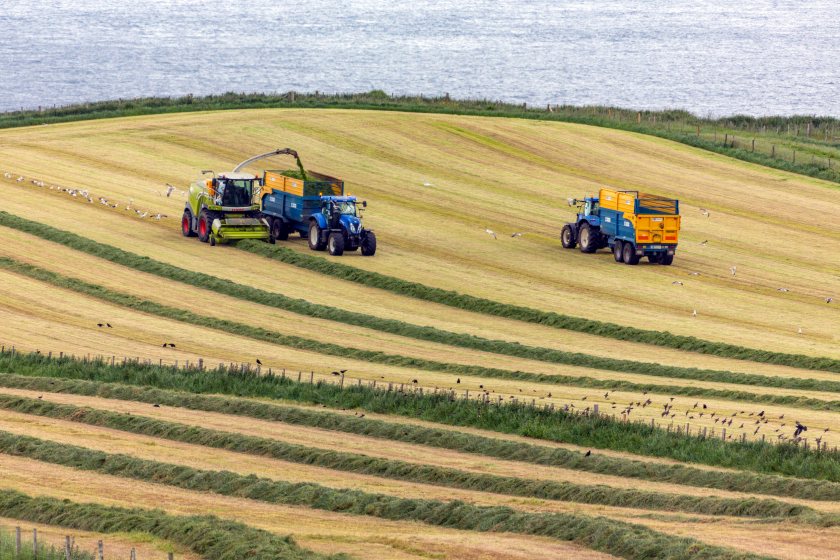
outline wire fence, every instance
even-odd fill
[[[24,538],[24,534],[30,535],[29,530],[25,531],[18,525],[10,536],[4,531],[0,531],[0,558],[19,560],[107,560],[126,560],[124,555],[110,554],[106,555],[106,548],[103,540],[97,540],[92,552],[85,551],[76,542],[76,537],[71,535],[65,535],[61,545],[56,545],[55,540],[44,536],[43,532],[39,534],[38,528],[32,528],[31,537],[28,541]],[[137,549],[133,547],[128,552],[128,560],[146,560],[137,554]],[[174,553],[170,552],[166,554],[166,560],[174,560]],[[53,540],[50,544],[48,540]]]

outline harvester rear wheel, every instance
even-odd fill
[[[630,265],[637,265],[641,257],[635,254],[635,246],[631,243],[628,242],[623,244],[622,253],[624,263]]]
[[[194,237],[195,233],[192,229],[192,215],[190,209],[185,209],[182,219],[182,235],[185,237]]]
[[[613,252],[615,261],[620,263],[623,262],[622,250],[623,246],[623,242],[619,240],[616,240],[614,245]]]
[[[374,232],[370,231],[366,231],[361,241],[361,254],[364,256],[372,256],[376,253],[377,245],[377,241]]]
[[[316,222],[314,220],[310,222],[308,239],[310,250],[323,251],[326,245],[321,239],[321,231]]]
[[[659,264],[668,266],[672,264],[674,259],[674,255],[666,255],[662,255],[660,259]]]
[[[567,224],[562,227],[561,233],[561,245],[566,249],[573,249],[577,245],[577,241],[575,237],[571,224]]]
[[[342,234],[337,232],[333,232],[329,234],[328,243],[328,250],[330,255],[335,256],[341,256],[344,251],[344,244],[345,246],[344,238]]]
[[[578,240],[580,244],[580,251],[584,253],[594,253],[598,247],[598,231],[593,229],[588,223],[584,223],[579,227]]]
[[[206,209],[205,209],[200,212],[198,222],[198,236],[200,241],[204,242],[208,242],[211,232],[211,222],[210,217]]]

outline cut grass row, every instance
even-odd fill
[[[343,555],[325,556],[308,551],[297,546],[291,537],[282,537],[235,522],[223,520],[213,516],[173,516],[158,510],[130,509],[92,504],[80,504],[69,501],[43,497],[32,497],[13,490],[0,490],[0,515],[16,519],[102,533],[145,533],[183,545],[209,560],[240,560],[247,558],[258,560],[317,560],[330,558],[336,560],[347,558]]]
[[[686,386],[664,385],[556,374],[543,374],[436,361],[344,346],[282,333],[215,317],[200,315],[187,310],[164,305],[56,273],[45,269],[0,256],[1,268],[114,304],[157,316],[265,342],[347,359],[354,359],[368,362],[430,371],[490,378],[525,381],[558,385],[642,392],[652,391],[663,394],[715,398],[734,401],[790,406],[821,411],[840,411],[840,402],[800,396],[783,395]]]
[[[614,488],[602,485],[589,485],[474,473],[456,469],[432,466],[298,445],[271,439],[215,430],[138,416],[9,396],[0,394],[0,408],[22,413],[81,423],[192,444],[272,458],[295,463],[403,481],[530,498],[632,508],[747,517],[787,517],[800,515],[809,509],[774,500],[690,496]],[[0,452],[10,454],[19,453],[21,438],[0,431]]]
[[[293,298],[167,264],[43,224],[0,211],[0,224],[130,268],[237,298],[312,317],[325,319],[425,341],[552,363],[650,375],[812,390],[838,390],[838,384],[833,382],[742,374],[732,372],[663,366],[657,364],[616,359],[530,346],[502,340],[495,340],[358,313]],[[426,294],[421,298],[472,311],[564,328],[605,337],[654,344],[690,351],[700,351],[721,356],[817,370],[840,372],[840,360],[775,353],[705,341],[699,339],[649,331],[512,306],[406,282],[407,295]],[[287,249],[278,252],[251,244],[248,249],[269,255],[298,255],[294,259],[322,268],[318,260],[330,265],[324,269],[344,271],[318,257],[304,256]],[[358,270],[364,279],[382,278],[369,284],[375,287],[404,281]]]
[[[574,514],[521,512],[505,507],[476,506],[457,501],[446,502],[426,499],[410,499],[346,489],[334,489],[311,483],[292,483],[220,471],[209,471],[93,450],[22,436],[4,437],[3,448],[13,449],[15,455],[92,472],[167,485],[194,491],[211,492],[269,503],[305,507],[344,514],[368,516],[396,521],[412,521],[432,525],[472,531],[506,532],[544,536],[564,541],[572,541],[592,549],[633,560],[658,558],[755,559],[760,557],[651,530],[641,526],[611,519]]]
[[[802,478],[840,482],[840,464],[837,453],[812,451],[790,444],[773,445],[760,442],[737,442],[698,438],[670,432],[644,424],[618,422],[607,417],[572,414],[520,405],[495,406],[472,401],[455,400],[443,395],[414,395],[362,387],[343,388],[327,383],[296,383],[284,377],[229,373],[223,370],[205,371],[185,371],[170,367],[130,363],[112,366],[102,362],[84,362],[34,354],[24,355],[0,354],[0,370],[36,377],[61,377],[95,381],[123,383],[192,392],[278,399],[325,405],[334,408],[357,408],[376,413],[393,414],[445,424],[465,426],[559,442],[731,468],[759,473],[778,474]]]
[[[301,268],[370,287],[377,288],[401,295],[469,311],[619,340],[642,343],[728,358],[817,370],[840,372],[840,360],[766,351],[669,333],[642,329],[509,304],[433,287],[372,271],[365,270],[287,248],[251,241],[243,241],[236,246],[249,252]],[[720,378],[720,372],[690,369],[692,376],[686,378],[765,385],[767,381],[785,383],[790,380],[783,378],[770,378],[741,374],[738,381],[732,381],[734,374],[727,372],[729,379]],[[626,364],[626,360],[612,360],[581,354],[572,354],[577,361],[576,365],[609,369]],[[681,370],[690,368],[662,368],[638,373],[675,377],[682,377],[668,370]],[[627,368],[615,371],[632,371]],[[530,355],[531,359],[541,359]]]
[[[840,500],[840,484],[821,480],[806,480],[747,472],[723,472],[676,464],[651,463],[595,453],[589,457],[580,452],[454,431],[352,416],[323,410],[315,410],[233,397],[224,397],[149,387],[54,377],[36,377],[0,374],[0,387],[63,393],[163,405],[279,422],[387,440],[433,447],[495,458],[628,478],[723,490],[823,501]]]

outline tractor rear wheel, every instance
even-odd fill
[[[317,251],[323,251],[326,245],[321,239],[321,231],[316,222],[314,220],[310,222],[308,240],[310,249]]]
[[[580,244],[580,251],[584,253],[594,253],[598,247],[598,231],[593,228],[587,223],[583,223],[579,229],[578,236],[578,240]]]
[[[623,246],[623,242],[619,240],[616,240],[613,248],[614,260],[619,263],[623,262],[623,257],[622,252]]]
[[[182,235],[185,237],[194,237],[195,233],[192,229],[192,214],[189,209],[185,209],[182,219]]]
[[[666,254],[660,258],[659,263],[659,264],[663,265],[668,266],[672,264],[674,259],[674,255],[670,255]]]
[[[561,244],[563,248],[568,249],[573,249],[577,245],[577,241],[573,230],[571,224],[567,224],[562,227],[561,233]]]
[[[361,254],[364,256],[372,256],[376,253],[377,245],[377,241],[374,232],[370,231],[366,231],[363,235],[361,241]]]
[[[342,234],[338,232],[333,232],[329,234],[328,243],[328,250],[330,255],[335,256],[341,256],[344,251],[344,244],[345,246],[344,238]]]
[[[629,242],[623,244],[622,253],[622,259],[625,264],[632,265],[637,265],[641,257],[635,254],[635,248],[633,244]]]
[[[200,212],[199,216],[198,225],[198,234],[199,240],[203,242],[207,242],[210,238],[211,234],[211,222],[209,214],[206,209],[205,209]]]

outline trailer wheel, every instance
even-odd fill
[[[630,265],[637,265],[640,259],[640,257],[635,254],[635,248],[633,244],[629,242],[623,243],[622,254],[624,263]]]
[[[193,237],[196,235],[192,229],[192,214],[189,209],[185,209],[182,219],[182,235],[185,237]]]
[[[670,255],[666,254],[660,258],[659,263],[659,264],[663,265],[668,266],[672,264],[674,259],[674,255]]]
[[[321,239],[321,233],[320,229],[314,220],[310,222],[308,240],[310,249],[317,251],[323,251],[326,245]]]
[[[567,224],[562,227],[561,233],[561,244],[563,248],[568,249],[573,249],[577,245],[577,241],[573,230],[571,224]]]
[[[211,236],[211,224],[210,217],[206,209],[205,209],[200,212],[199,216],[198,225],[198,237],[200,241],[204,242],[208,242]]]
[[[370,231],[366,231],[363,236],[361,240],[361,254],[364,256],[372,256],[376,253],[377,245],[377,241],[374,232]]]
[[[663,255],[656,253],[658,254],[654,254],[648,255],[648,259],[651,264],[661,264]]]
[[[623,262],[623,257],[622,252],[623,246],[623,242],[619,240],[616,240],[613,248],[614,260],[619,263]]]
[[[329,234],[328,243],[328,250],[330,255],[335,256],[341,256],[344,251],[344,244],[345,246],[344,238],[342,234],[337,232],[333,232]]]
[[[584,223],[579,227],[578,240],[580,244],[580,251],[584,253],[593,253],[597,250],[598,244],[598,232],[591,227],[588,223]]]
[[[275,240],[279,240],[284,241],[288,239],[289,233],[285,223],[278,218],[276,218],[271,221],[271,235]]]

